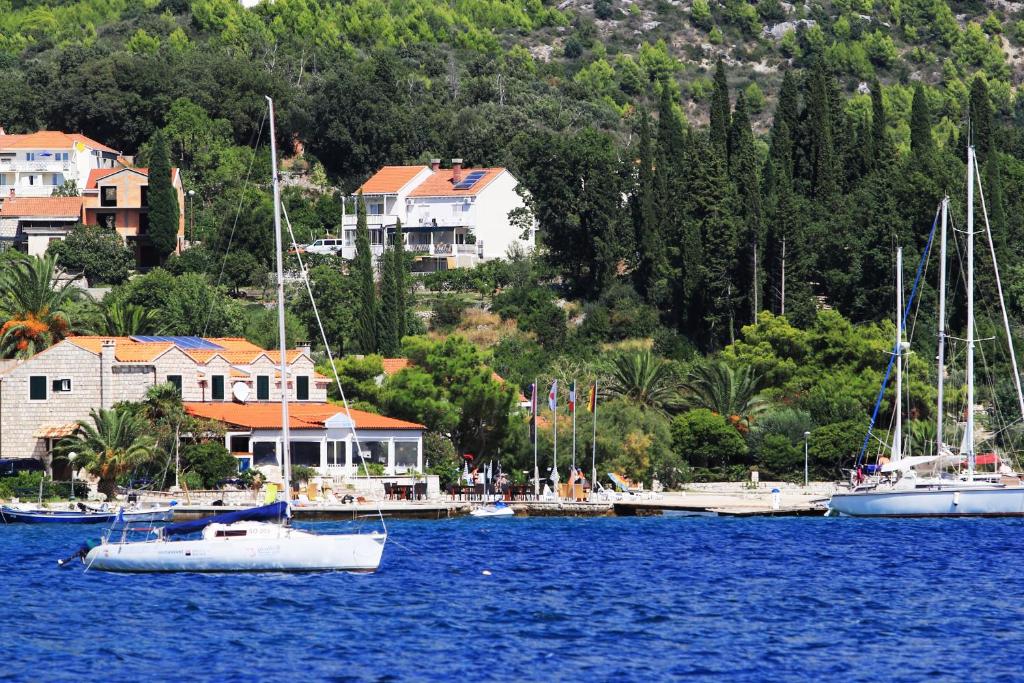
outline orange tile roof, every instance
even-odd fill
[[[277,403],[256,403],[242,404],[223,402],[211,402],[201,403],[192,402],[184,404],[185,410],[191,415],[251,429],[281,429],[281,406]],[[343,407],[326,403],[289,403],[289,429],[324,429],[326,420],[340,413],[345,412]],[[358,429],[425,430],[423,425],[356,410],[350,411]]]
[[[453,188],[452,169],[440,169],[434,172],[414,189],[408,196],[413,197],[462,196],[473,196],[478,194],[506,169],[500,168],[462,168],[460,177],[464,178],[470,173],[481,170],[485,174],[470,188],[463,190],[457,190]]]
[[[113,340],[115,344],[115,359],[120,362],[150,362],[175,345],[169,342],[142,343],[134,341],[127,337],[87,336],[76,336],[67,338],[68,342],[95,354],[100,354],[103,340]]]
[[[111,169],[92,169],[89,175],[84,189],[97,189],[97,185],[98,181],[110,176],[127,171],[131,171],[148,178],[148,168],[142,167],[122,167]],[[172,183],[178,171],[178,167],[172,167],[171,171]]]
[[[118,152],[84,135],[77,133],[70,134],[59,131],[39,131],[34,133],[15,136],[10,135],[0,136],[0,149],[71,149],[77,143],[81,143],[88,148],[113,153]],[[19,139],[10,140],[15,137]]]
[[[357,191],[366,194],[394,194],[398,192],[419,173],[427,167],[424,166],[384,166],[366,181]]]
[[[7,198],[0,207],[0,216],[7,217],[56,217],[74,219],[80,218],[83,201],[82,197],[15,197]]]
[[[172,342],[137,342],[128,337],[90,336],[74,336],[66,340],[95,354],[100,354],[103,340],[111,339],[115,341],[115,359],[121,362],[145,362],[152,361],[165,351],[175,346]],[[209,338],[206,340],[224,347],[224,350],[208,350],[180,349],[199,364],[205,364],[215,356],[219,356],[232,365],[245,365],[253,362],[262,354],[266,354],[274,363],[279,362],[279,351],[266,351],[242,338]],[[298,349],[290,349],[286,355],[286,360],[290,365],[304,353]]]
[[[411,367],[411,361],[406,358],[383,358],[382,363],[384,374],[390,376],[406,368]]]
[[[33,438],[39,439],[42,438],[61,438],[73,435],[78,429],[78,423],[71,423],[67,424],[54,426],[44,426],[37,429],[33,434]]]

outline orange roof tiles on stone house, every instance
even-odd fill
[[[93,353],[100,354],[103,340],[113,340],[115,344],[115,359],[120,362],[149,362],[176,345],[171,341],[151,342],[139,342],[127,337],[91,336],[68,337],[67,341]],[[208,349],[199,350],[182,348],[183,352],[198,363],[205,364],[218,355],[231,365],[242,365],[251,363],[264,354],[274,363],[279,363],[279,351],[267,351],[242,338],[207,338],[206,340],[222,347],[222,350]],[[305,352],[299,349],[291,349],[286,352],[286,361],[290,364]]]
[[[59,131],[39,131],[31,134],[15,135],[6,135],[0,136],[0,149],[71,149],[76,143],[80,143],[86,147],[95,150],[116,154],[119,152],[84,135],[77,133],[66,133]]]
[[[15,196],[6,199],[0,207],[0,217],[25,217],[74,219],[78,221],[81,217],[83,202],[83,197],[19,197]]]
[[[366,194],[396,194],[418,174],[427,167],[420,165],[415,166],[384,166],[366,181],[357,191]]]
[[[140,175],[148,177],[148,168],[142,167],[121,167],[123,168],[105,169],[92,169],[89,175],[84,189],[95,190],[98,186],[98,181],[110,176],[124,172],[134,172]],[[171,178],[173,182],[179,170],[177,167],[171,167]]]
[[[280,406],[276,403],[235,404],[231,403],[185,403],[184,408],[190,415],[218,421],[230,425],[252,429],[280,429],[282,424]],[[326,420],[346,410],[342,406],[324,403],[290,403],[289,408],[289,429],[324,429]],[[350,410],[357,429],[406,430],[425,430],[423,425],[356,410]]]
[[[496,168],[460,168],[460,179],[465,179],[470,173],[477,172],[484,173],[472,186],[466,189],[455,189],[453,179],[454,169],[439,169],[432,172],[430,176],[409,193],[409,197],[433,197],[476,196],[506,169],[500,167]]]

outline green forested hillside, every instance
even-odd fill
[[[1024,183],[1023,101],[1018,97],[1024,22],[1014,3],[907,0],[788,3],[777,0],[602,0],[555,3],[538,0],[279,0],[247,10],[233,0],[0,1],[0,124],[12,133],[42,128],[77,130],[147,161],[154,132],[162,130],[195,198],[188,213],[200,246],[168,261],[167,268],[115,291],[112,301],[146,307],[177,287],[188,298],[206,278],[234,290],[259,284],[272,255],[265,146],[264,94],[277,100],[281,138],[303,143],[305,153],[288,160],[288,171],[306,178],[285,194],[300,240],[338,226],[342,193],[350,192],[378,166],[459,156],[470,165],[507,165],[519,179],[542,230],[540,255],[431,281],[436,290],[477,292],[506,330],[483,345],[483,356],[521,388],[535,377],[619,377],[619,426],[601,447],[636,475],[671,478],[680,457],[695,466],[787,461],[805,428],[831,447],[819,473],[831,472],[849,453],[835,445],[863,428],[884,363],[895,245],[903,245],[908,273],[920,257],[939,199],[949,192],[955,224],[964,225],[964,150],[970,130],[977,149],[1012,317],[1024,321],[1024,242],[1020,220]],[[317,288],[337,306],[330,325],[340,350],[379,351],[359,345],[357,280],[322,265]],[[180,334],[210,331],[265,335],[273,331],[260,314],[234,315],[229,303],[205,306],[203,329],[190,329],[187,315],[171,315]],[[733,382],[723,371],[745,373],[758,404],[711,406],[694,402],[697,382]],[[710,418],[743,434],[722,461],[687,457],[696,433],[707,441]],[[449,401],[421,385],[409,396],[370,395],[367,405],[423,420],[428,401]],[[635,384],[657,380],[690,400],[652,403],[646,413]],[[460,302],[447,294],[433,303],[439,336],[459,327]],[[521,433],[502,427],[478,452],[526,453]],[[935,297],[933,268],[925,273],[921,329],[935,329],[926,312]],[[915,416],[928,415],[928,364],[921,363]],[[291,324],[315,338],[313,322],[300,305]],[[983,299],[994,300],[992,273],[979,273]],[[639,337],[654,345],[651,357],[627,345]],[[1007,390],[1002,380],[985,389],[988,402]],[[955,264],[955,300],[964,295]],[[924,334],[922,358],[935,340]],[[997,376],[1006,357],[994,357]]]

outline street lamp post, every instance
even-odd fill
[[[805,487],[807,487],[809,483],[808,456],[808,439],[810,435],[810,431],[805,431],[804,434],[804,447],[805,454],[804,473]]]
[[[68,459],[70,464],[71,470],[71,482],[70,501],[74,501],[76,499],[74,489],[75,477],[75,473],[74,462],[77,457],[77,453],[71,451],[68,455]]]
[[[194,239],[194,199],[195,191],[191,189],[187,192],[189,199],[190,207],[190,211],[189,234],[190,232],[189,240],[190,244]]]

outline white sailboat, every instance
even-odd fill
[[[977,167],[974,146],[969,146],[967,163],[967,278],[966,401],[966,426],[958,454],[954,454],[944,442],[942,425],[945,340],[946,231],[949,199],[944,199],[940,210],[942,222],[939,285],[939,318],[937,448],[936,454],[903,457],[902,450],[900,385],[904,344],[902,340],[902,284],[898,273],[897,285],[896,400],[894,435],[891,451],[892,459],[881,467],[884,477],[868,486],[833,495],[828,504],[830,511],[843,515],[873,517],[1002,516],[1024,516],[1024,487],[1018,483],[1007,485],[976,476],[974,406],[974,349],[976,341],[974,323],[974,189]],[[1012,365],[1019,406],[1024,416],[1024,401],[998,273],[998,267],[986,216],[986,226]],[[964,460],[968,463],[966,473],[952,473],[947,471]]]
[[[87,568],[115,572],[295,572],[330,571],[373,572],[379,567],[387,537],[386,531],[361,534],[318,534],[289,526],[290,469],[288,400],[286,386],[283,382],[281,402],[284,500],[257,508],[235,511],[208,518],[178,523],[149,531],[149,535],[140,541],[129,541],[124,526],[116,540],[111,533],[93,548],[84,547],[75,556],[81,556]],[[287,376],[284,304],[284,290],[280,187],[278,176],[273,102],[268,96],[273,185],[281,378]],[[200,538],[187,538],[198,533]]]

